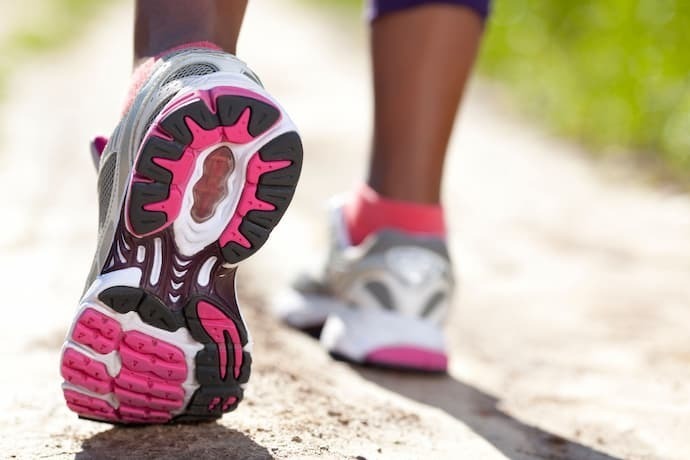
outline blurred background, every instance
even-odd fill
[[[690,4],[681,0],[636,0],[632,1],[588,0],[573,2],[554,2],[546,0],[493,0],[493,7],[478,66],[480,73],[502,84],[511,102],[517,104],[522,114],[539,121],[557,133],[580,142],[597,154],[618,155],[651,169],[649,177],[675,178],[687,187],[690,175],[690,56],[683,47],[690,24]],[[327,2],[312,2],[321,5],[331,4],[345,11],[360,11],[361,0],[331,0]]]
[[[12,458],[314,458],[353,458],[684,459],[690,449],[690,126],[690,56],[687,51],[690,3],[679,0],[585,0],[573,3],[538,0],[495,0],[476,74],[469,86],[450,147],[444,186],[452,252],[463,284],[447,328],[453,356],[449,377],[423,378],[364,370],[334,362],[312,341],[280,326],[263,308],[303,264],[318,264],[325,246],[324,201],[361,181],[367,158],[371,102],[368,71],[367,30],[359,0],[261,0],[250,3],[238,51],[289,111],[303,133],[306,156],[303,177],[293,205],[267,246],[241,270],[240,283],[257,349],[252,382],[245,404],[220,423],[204,427],[118,429],[75,419],[62,403],[57,365],[59,350],[91,260],[96,231],[95,176],[87,148],[91,136],[108,133],[117,121],[131,70],[132,6],[130,0],[0,0],[0,199],[4,220],[0,230],[0,252],[5,311],[0,327],[0,410],[1,452]]]

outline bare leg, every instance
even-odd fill
[[[135,37],[135,64],[146,58],[151,57],[176,46],[191,42],[208,41],[219,46],[229,53],[236,54],[236,45],[248,0],[136,0]]]
[[[477,13],[468,8],[439,4],[431,4],[385,15],[373,22],[371,42],[375,99],[374,133],[368,183],[375,191],[388,198],[419,203],[439,203],[442,172],[447,145],[460,99],[475,58],[484,24]]]

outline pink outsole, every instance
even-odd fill
[[[445,353],[413,346],[392,346],[380,348],[369,353],[365,358],[365,362],[371,364],[410,369],[417,369],[422,371],[437,372],[443,372],[447,370],[448,364],[448,359]]]
[[[122,365],[120,371],[114,377],[109,374],[106,365],[77,348],[67,347],[63,353],[61,371],[63,378],[74,387],[64,389],[64,395],[69,408],[85,417],[109,421],[139,423],[160,423],[172,419],[171,411],[179,410],[184,402],[184,390],[181,385],[187,377],[187,368],[184,353],[173,345],[138,331],[123,331],[116,320],[91,308],[86,308],[78,318],[72,332],[72,340],[86,349],[95,352],[96,356],[114,352],[120,354]],[[107,399],[113,397],[120,403],[114,408]],[[77,388],[82,388],[93,394],[82,393]]]
[[[192,141],[184,150],[179,160],[174,161],[161,158],[154,158],[154,162],[172,173],[172,178],[167,199],[143,206],[146,211],[159,211],[166,213],[166,224],[147,234],[137,234],[129,221],[129,213],[126,213],[126,224],[129,231],[139,237],[145,237],[158,232],[171,225],[178,216],[181,208],[183,195],[188,185],[196,162],[202,151],[223,142],[245,144],[255,139],[248,131],[251,112],[247,107],[242,113],[235,124],[228,127],[222,126],[209,130],[204,129],[188,116],[185,121],[192,134]],[[253,210],[266,211],[274,210],[275,206],[258,198],[256,194],[257,185],[262,174],[290,166],[292,162],[284,160],[264,162],[256,151],[251,157],[247,166],[245,182],[234,213],[219,238],[221,248],[231,242],[250,249],[252,243],[240,232],[240,226],[247,213]],[[198,100],[202,100],[213,113],[217,113],[216,100],[219,96],[230,95],[248,97],[276,107],[271,101],[251,91],[235,87],[218,87],[208,90],[198,90],[183,96],[170,105],[157,118],[161,120],[170,113]],[[148,138],[154,136],[170,140],[170,136],[155,122],[147,136],[142,143],[142,147]],[[136,170],[132,182],[148,182],[147,178],[137,175]],[[127,208],[130,205],[128,197]]]

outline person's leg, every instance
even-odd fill
[[[373,138],[370,164],[366,187],[359,191],[345,211],[353,242],[358,243],[369,234],[387,226],[416,233],[443,233],[443,216],[439,204],[442,173],[447,145],[463,90],[475,58],[483,29],[483,20],[488,8],[488,0],[462,0],[441,2],[417,0],[373,0],[372,8],[371,48],[375,105]]]
[[[193,47],[198,47],[222,50],[236,55],[236,47],[248,0],[179,0],[172,2],[168,0],[137,0],[135,7],[134,34],[134,70],[124,106],[124,112],[128,109],[140,87],[150,75],[155,59],[172,50]]]
[[[382,195],[395,199],[423,203],[438,203],[444,158],[456,111],[477,51],[483,26],[481,18],[472,9],[443,4],[430,4],[385,15],[373,21],[371,36],[375,105],[373,142],[368,184]]]
[[[331,247],[324,272],[319,278],[300,277],[294,285],[293,294],[274,304],[275,311],[291,326],[308,331],[320,330],[320,342],[332,355],[354,362],[416,371],[445,372],[449,363],[443,326],[455,287],[452,265],[445,239],[444,215],[439,200],[443,163],[458,104],[475,57],[488,7],[488,0],[372,0],[372,51],[375,100],[374,132],[368,181],[343,205],[333,206],[331,224]]]
[[[238,407],[250,374],[251,356],[250,336],[235,293],[235,275],[243,261],[261,248],[283,215],[294,194],[302,163],[302,147],[297,128],[278,101],[263,87],[250,67],[233,55],[247,0],[142,0],[137,2],[135,68],[125,109],[110,139],[98,138],[92,145],[98,171],[99,215],[98,244],[84,292],[60,358],[64,393],[68,406],[82,417],[116,423],[163,423],[213,420]],[[121,363],[114,373],[107,364]]]
[[[156,56],[165,51],[184,44],[198,42],[211,42],[229,53],[236,54],[236,45],[248,0],[179,0],[172,2],[168,0],[137,0],[136,7],[134,42],[135,64],[145,58]]]

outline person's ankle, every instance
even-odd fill
[[[363,183],[354,193],[343,209],[347,229],[352,245],[358,245],[368,236],[385,229],[394,230],[413,235],[444,238],[446,233],[444,213],[441,205],[398,200],[385,197],[369,186]]]

